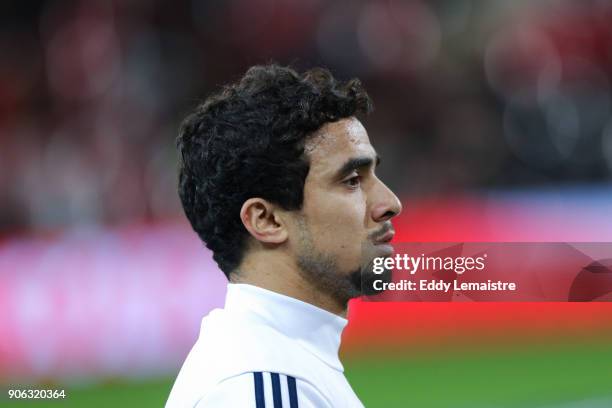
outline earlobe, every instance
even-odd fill
[[[286,241],[287,237],[287,232],[284,224],[277,211],[277,207],[266,200],[259,198],[251,198],[243,203],[240,213],[240,217],[243,224],[249,233],[257,240],[264,243],[273,244],[280,244]]]

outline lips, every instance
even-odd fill
[[[374,244],[379,245],[388,244],[393,238],[395,234],[395,231],[391,229],[376,239],[375,238]]]

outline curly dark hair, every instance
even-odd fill
[[[300,74],[288,67],[271,64],[251,67],[237,83],[226,86],[221,92],[209,97],[183,121],[177,141],[179,156],[179,195],[186,215],[195,231],[213,253],[213,258],[228,278],[241,262],[248,236],[239,215],[243,203],[249,198],[259,197],[276,204],[287,210],[298,210],[302,207],[304,185],[309,169],[309,160],[304,151],[305,139],[325,123],[372,111],[372,102],[358,79],[342,82],[337,81],[327,69],[315,68]]]

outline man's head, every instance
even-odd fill
[[[376,177],[374,170],[379,160],[365,130],[355,115],[372,111],[371,101],[358,80],[338,83],[327,70],[313,69],[301,75],[288,68],[270,65],[252,67],[241,80],[208,99],[184,121],[178,140],[180,157],[179,192],[186,214],[194,229],[213,252],[214,259],[228,277],[239,272],[248,258],[264,254],[267,258],[276,257],[295,268],[304,280],[336,297],[346,299],[358,295],[360,290],[360,271],[375,256],[385,255],[389,248],[383,244],[392,236],[389,220],[402,209],[397,197]]]

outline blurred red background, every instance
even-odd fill
[[[76,378],[172,376],[196,337],[200,318],[223,301],[225,280],[184,219],[177,196],[174,141],[181,118],[209,93],[239,76],[251,65],[274,60],[301,69],[319,65],[328,67],[340,78],[360,77],[376,103],[376,112],[363,121],[383,161],[379,174],[402,199],[405,210],[396,224],[397,241],[562,241],[607,242],[612,240],[610,175],[612,171],[612,6],[609,2],[437,1],[394,1],[250,0],[169,2],[137,0],[120,1],[58,1],[5,2],[0,8],[0,224],[0,380],[4,381]],[[399,348],[415,343],[442,350],[452,344],[491,346],[579,341],[586,338],[608,339],[612,328],[610,304],[377,304],[354,301],[351,306],[351,323],[345,334],[344,353],[358,356],[379,344]]]

